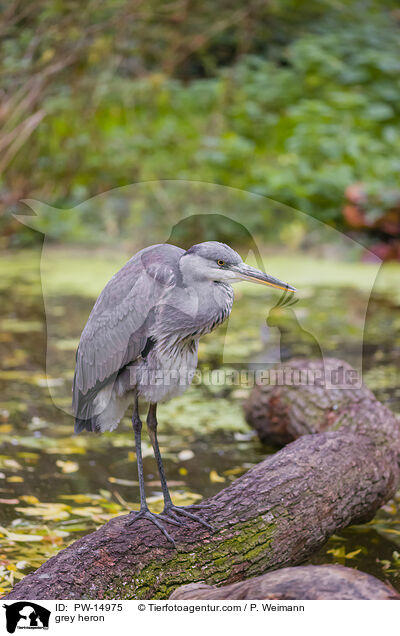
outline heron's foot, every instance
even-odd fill
[[[180,519],[176,519],[171,517],[164,514],[157,514],[153,513],[147,508],[142,508],[139,512],[133,511],[129,514],[135,517],[126,524],[130,526],[142,519],[148,520],[154,524],[164,535],[171,544],[176,548],[176,544],[174,540],[164,527],[161,521],[163,521],[172,525],[179,526],[183,525],[183,523]]]
[[[162,514],[171,518],[175,521],[180,521],[178,516],[179,514],[198,522],[208,529],[213,530],[212,526],[197,515],[192,513],[187,510],[187,508],[206,508],[208,505],[201,506],[201,504],[185,507],[179,507],[171,504],[165,506]]]

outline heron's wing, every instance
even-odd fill
[[[145,348],[155,307],[159,304],[167,289],[175,284],[179,258],[183,250],[170,245],[159,245],[143,250],[134,256],[106,285],[95,304],[82,334],[77,352],[73,392],[73,403],[75,414],[82,409],[77,407],[81,397],[97,391],[116,376],[119,370],[138,357]]]

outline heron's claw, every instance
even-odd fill
[[[176,544],[174,540],[160,522],[159,519],[163,521],[171,524],[177,526],[183,525],[180,520],[171,518],[163,514],[156,514],[151,512],[147,509],[143,509],[138,512],[134,511],[130,513],[135,515],[132,520],[128,521],[127,525],[131,526],[137,521],[143,519],[149,520],[151,522],[161,531],[170,543],[176,548]]]
[[[177,513],[187,517],[194,520],[211,530],[213,530],[212,526],[202,519],[197,515],[190,512],[184,508],[172,505],[170,505],[165,507],[163,511],[163,515],[172,515],[172,519],[177,519],[176,514],[173,514]]]

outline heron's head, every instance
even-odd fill
[[[188,249],[182,256],[180,260],[180,267],[184,280],[189,281],[211,281],[231,283],[238,282],[244,280],[255,283],[267,285],[295,293],[296,289],[288,284],[274,277],[244,263],[238,253],[225,244],[213,241],[209,241],[195,245]]]

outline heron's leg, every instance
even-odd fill
[[[158,424],[156,414],[157,403],[150,404],[150,405],[147,417],[147,424],[149,435],[153,448],[158,468],[164,500],[164,506],[163,515],[167,515],[178,521],[179,519],[175,513],[179,513],[200,523],[211,530],[212,528],[209,524],[196,515],[186,510],[182,507],[175,506],[172,501],[169,491],[157,438],[157,426]]]
[[[159,518],[173,525],[181,525],[180,523],[163,515],[156,515],[149,511],[146,500],[144,479],[143,464],[141,448],[141,437],[142,423],[140,419],[138,405],[138,397],[136,393],[135,397],[132,419],[132,421],[135,437],[135,444],[137,460],[140,497],[140,512],[133,511],[131,514],[135,514],[134,518],[128,522],[128,525],[132,525],[140,519],[146,519],[152,522],[166,537],[175,547],[175,542],[160,522]]]
[[[138,397],[136,392],[134,403],[132,418],[132,422],[135,438],[135,448],[136,452],[138,473],[140,497],[140,509],[148,509],[145,492],[144,476],[141,443],[142,422],[139,415],[138,401]]]
[[[156,416],[156,411],[157,405],[156,403],[150,404],[147,419],[148,432],[153,449],[157,465],[160,478],[164,501],[164,505],[168,506],[172,505],[172,502],[168,487],[167,482],[157,438],[157,426],[158,424]]]

